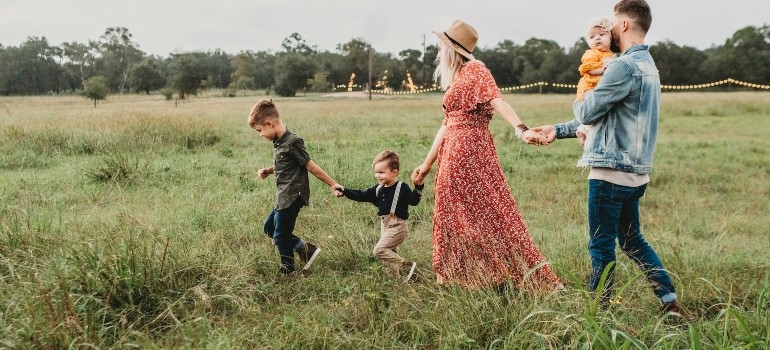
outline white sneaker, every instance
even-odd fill
[[[411,265],[409,271],[405,280],[406,283],[410,282],[410,281],[414,275],[414,274],[416,267],[416,262],[408,262],[406,263]]]
[[[321,251],[321,249],[317,247],[310,243],[306,243],[301,249],[300,256],[300,260],[304,262],[304,267],[303,265],[302,271],[308,270],[316,258],[317,258]]]

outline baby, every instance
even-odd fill
[[[582,56],[579,70],[581,77],[577,89],[577,99],[582,101],[585,92],[591,90],[596,87],[609,61],[615,57],[615,54],[610,50],[611,38],[610,30],[612,26],[610,19],[601,17],[593,17],[588,22],[588,29],[586,38],[589,48]],[[586,125],[581,125],[577,130],[577,136],[580,142],[584,147],[588,147],[592,144],[596,134],[593,127]]]

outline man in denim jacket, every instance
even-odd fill
[[[660,81],[658,71],[644,41],[651,22],[650,6],[643,0],[622,0],[615,5],[615,14],[611,31],[613,51],[623,54],[610,63],[596,88],[585,95],[583,101],[576,100],[573,106],[575,120],[555,125],[544,125],[533,130],[545,133],[549,140],[575,137],[579,124],[593,125],[597,132],[592,144],[586,146],[577,166],[590,166],[588,195],[589,251],[592,260],[589,287],[592,292],[598,290],[602,273],[607,269],[608,277],[602,291],[602,304],[606,305],[611,295],[615,258],[615,240],[617,239],[622,250],[643,270],[655,293],[662,303],[662,312],[675,312],[686,318],[692,318],[678,301],[673,284],[656,253],[645,240],[641,233],[639,215],[639,200],[645,192],[649,180],[657,134],[660,103]]]

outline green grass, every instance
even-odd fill
[[[491,125],[508,183],[539,246],[569,289],[562,295],[536,295],[514,291],[502,295],[490,290],[473,291],[435,286],[431,265],[432,176],[428,181],[423,202],[411,212],[409,238],[398,252],[419,262],[420,281],[407,285],[388,280],[370,252],[380,233],[373,207],[333,197],[323,183],[311,178],[312,205],[301,210],[297,232],[324,249],[312,271],[293,281],[279,277],[275,248],[260,230],[274,200],[274,179],[259,180],[255,170],[272,162],[272,145],[246,126],[246,114],[259,96],[230,98],[200,97],[175,105],[156,96],[113,96],[96,108],[80,97],[2,97],[0,105],[0,348],[322,348],[519,349],[530,348],[657,349],[768,348],[770,337],[770,215],[770,93],[666,93],[663,98],[659,140],[651,186],[642,203],[643,231],[673,275],[680,298],[699,318],[688,325],[671,316],[657,316],[657,302],[636,266],[625,257],[618,258],[616,285],[623,301],[602,312],[585,292],[588,265],[585,211],[587,173],[574,166],[581,151],[575,140],[561,140],[548,147],[527,147],[513,137],[513,130],[496,116]],[[403,181],[423,159],[441,122],[441,96],[435,94],[367,99],[314,96],[275,100],[288,126],[304,138],[312,158],[341,184],[357,189],[372,185],[371,159],[384,148],[400,153]],[[529,126],[564,121],[571,117],[571,95],[504,95]]]

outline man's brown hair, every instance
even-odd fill
[[[646,34],[650,28],[652,19],[651,10],[648,4],[645,0],[621,0],[613,7],[616,14],[624,15],[630,17],[634,22],[638,28]]]
[[[383,161],[387,161],[388,167],[392,170],[399,170],[400,166],[399,157],[396,153],[388,150],[385,150],[375,157],[372,163],[372,167],[373,166],[378,163]]]
[[[280,118],[277,108],[272,101],[272,99],[261,99],[252,107],[248,118],[248,122],[249,126],[253,128],[257,125],[264,125],[268,120]]]

